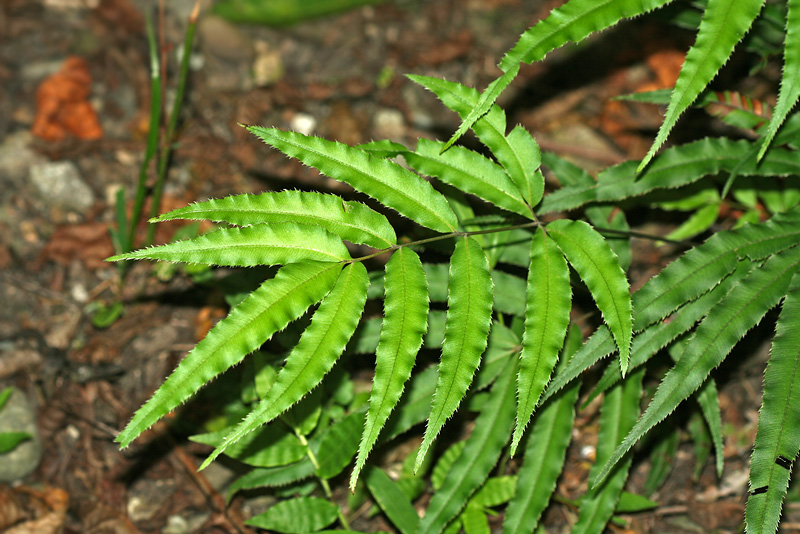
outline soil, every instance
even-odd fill
[[[103,260],[115,253],[107,229],[115,224],[114,197],[122,186],[130,209],[144,152],[150,106],[150,78],[144,12],[155,16],[166,63],[167,109],[175,93],[176,64],[193,1],[172,0],[160,14],[154,0],[4,0],[0,5],[0,325],[0,387],[14,386],[33,406],[42,460],[0,487],[0,531],[96,533],[253,532],[243,523],[266,502],[238,497],[226,505],[225,486],[236,473],[224,465],[196,473],[207,450],[161,422],[122,452],[113,439],[185,354],[227,310],[220,293],[196,284],[182,271],[155,276],[152,264],[132,264],[121,287],[117,268]],[[561,2],[554,0],[393,0],[285,28],[232,24],[207,12],[202,15],[191,60],[192,70],[161,212],[199,200],[238,193],[297,188],[349,193],[343,186],[277,153],[247,134],[240,124],[259,124],[296,129],[352,144],[385,138],[410,143],[418,136],[445,138],[459,125],[458,117],[403,75],[409,73],[438,76],[482,89],[499,74],[496,64],[520,33]],[[499,102],[508,110],[509,124],[524,124],[543,146],[593,171],[614,163],[644,156],[662,116],[659,107],[610,101],[610,97],[639,90],[670,87],[692,35],[646,17],[582,46],[556,51],[543,63],[527,67]],[[713,457],[695,473],[695,455],[686,425],[677,422],[681,438],[665,483],[651,496],[661,507],[629,516],[614,532],[739,532],[747,493],[747,474],[768,347],[759,341],[771,335],[767,327],[748,336],[736,364],[725,365],[718,374],[725,435],[725,468],[721,479],[713,472]],[[578,497],[585,487],[597,422],[596,404],[579,414],[568,462],[557,492],[562,501]],[[635,239],[632,285],[638,287],[681,250]],[[577,516],[574,509],[564,503],[551,505],[543,520],[548,532],[566,532]],[[122,301],[123,315],[103,329],[92,323],[94,310]],[[627,491],[641,492],[654,463],[646,459],[635,463]],[[667,218],[636,222],[639,229],[663,236],[675,223]],[[365,532],[391,528],[380,515],[360,517],[356,525]],[[785,509],[783,530],[796,529],[800,516],[791,501]],[[157,242],[169,241],[181,224],[158,225]],[[749,89],[757,97],[774,89],[768,80]],[[492,519],[492,531],[502,529],[500,517]],[[137,237],[143,241],[147,225],[142,221]],[[344,507],[348,494],[336,492]]]

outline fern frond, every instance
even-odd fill
[[[507,155],[502,145],[493,149],[493,153],[507,171],[521,193],[525,201],[529,206],[534,207],[542,200],[544,189],[544,178],[539,168],[541,161],[541,151],[537,142],[526,129],[518,125],[507,135],[507,140],[510,150]]]
[[[114,261],[136,259],[150,259],[211,265],[236,266],[276,265],[308,261],[339,262],[349,260],[350,256],[341,239],[321,227],[289,222],[284,223],[260,224],[239,228],[225,228],[197,236],[191,239],[143,249],[111,257],[107,261]]]
[[[317,225],[352,243],[365,244],[375,248],[386,248],[396,244],[396,236],[393,228],[385,216],[357,201],[346,201],[337,195],[291,190],[277,192],[267,192],[255,195],[249,194],[236,195],[196,203],[171,211],[150,221],[157,222],[179,219],[192,220],[208,220],[242,226],[264,223],[278,223],[291,222],[309,225]]]
[[[377,467],[371,467],[365,471],[365,480],[371,494],[382,510],[402,534],[416,534],[419,521],[419,517],[408,497],[387,474]]]
[[[278,374],[273,385],[266,396],[226,438],[201,465],[201,469],[206,467],[229,446],[253,430],[277,417],[297,402],[318,384],[338,359],[356,328],[365,304],[369,281],[366,269],[362,263],[352,263],[342,270],[333,288],[320,305],[297,345],[287,358],[285,366]]]
[[[240,362],[246,355],[255,350],[275,333],[285,328],[288,323],[298,318],[312,305],[322,299],[334,284],[342,268],[340,264],[318,262],[293,264],[282,267],[273,278],[265,282],[236,307],[208,333],[182,361],[149,401],[135,414],[132,420],[116,439],[123,448],[163,416],[187,400],[205,384],[222,372]]]
[[[721,478],[724,465],[724,451],[721,416],[719,401],[719,396],[715,380],[710,376],[703,384],[698,391],[696,395],[697,400],[711,436],[716,458],[716,468],[717,476]]]
[[[800,451],[800,418],[797,410],[800,405],[800,298],[800,275],[795,273],[788,289],[778,321],[764,380],[764,393],[750,471],[750,495],[747,502],[745,519],[747,534],[772,534],[776,531],[780,517],[783,499],[785,498],[791,476],[791,463]]]
[[[672,412],[678,405],[701,385],[708,375],[727,355],[732,348],[745,333],[759,322],[766,312],[777,304],[787,291],[791,278],[800,266],[800,247],[795,247],[770,258],[718,303],[698,327],[694,337],[679,360],[664,378],[646,411],[592,483],[600,484],[620,458],[648,431]]]
[[[353,491],[360,472],[386,421],[400,398],[405,384],[409,377],[427,329],[428,306],[428,293],[425,273],[418,255],[412,250],[406,247],[396,251],[386,266],[385,284],[384,318],[376,354],[376,363],[369,408],[364,427],[355,467],[351,476],[350,486]]]
[[[547,225],[546,230],[549,236],[554,240],[585,283],[602,314],[605,322],[611,331],[620,353],[620,367],[623,373],[627,370],[632,334],[632,317],[631,298],[628,281],[619,264],[618,259],[600,234],[585,222],[561,219]]]
[[[471,496],[485,480],[498,460],[507,441],[514,423],[515,386],[516,364],[512,361],[503,371],[492,387],[489,398],[475,422],[474,428],[463,449],[447,474],[439,490],[434,494],[426,513],[419,524],[419,534],[439,534],[451,520],[455,518]]]
[[[415,152],[409,152],[404,157],[408,164],[418,172],[425,175],[434,176],[466,193],[475,195],[497,206],[525,217],[531,217],[531,212],[514,183],[499,165],[482,155],[463,147],[453,147],[442,154],[443,143],[426,139],[420,138]]]
[[[254,469],[232,482],[227,491],[227,502],[229,503],[237,492],[244,490],[267,487],[279,487],[311,477],[314,473],[315,469],[313,463],[306,457],[305,459],[291,464],[278,467],[264,468],[260,468]]]
[[[680,116],[696,99],[711,81],[733,52],[734,47],[739,43],[750,28],[761,10],[765,0],[709,0],[699,27],[696,42],[688,52],[671,97],[667,111],[656,138],[648,153],[638,167],[639,171],[645,168],[667,137]]]
[[[638,369],[622,382],[606,393],[601,409],[600,423],[595,462],[590,470],[590,479],[599,471],[616,447],[633,426],[639,414],[639,403],[642,392],[642,380],[645,369]],[[572,532],[584,534],[602,534],[613,513],[627,478],[632,459],[629,455],[625,460],[617,465],[604,483],[593,486],[581,500],[578,520]]]
[[[535,531],[540,517],[549,502],[564,464],[567,448],[570,442],[576,404],[581,384],[576,382],[556,397],[540,408],[529,432],[529,436],[518,478],[515,495],[508,506],[503,524],[503,534],[527,534]],[[564,346],[563,353],[556,375],[560,372],[581,344],[580,330],[576,327],[569,329]]]
[[[347,183],[355,189],[370,196],[390,208],[421,225],[436,231],[445,233],[455,231],[458,223],[445,197],[419,176],[395,163],[341,143],[304,135],[296,132],[286,132],[273,128],[249,126],[248,130],[268,144],[289,156],[295,158],[334,179]]]
[[[474,238],[465,237],[457,241],[451,260],[448,287],[448,307],[445,337],[439,369],[439,377],[423,442],[417,455],[416,470],[421,465],[429,448],[447,419],[454,413],[467,391],[486,347],[492,312],[492,282],[485,253]]]
[[[515,453],[524,431],[555,366],[567,332],[571,303],[571,290],[568,266],[557,244],[540,228],[534,235],[531,245],[531,256],[527,290],[527,306],[522,351],[520,357],[518,384],[518,403],[516,423],[511,448],[511,456]]]

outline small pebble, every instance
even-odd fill
[[[30,179],[44,201],[52,207],[59,207],[84,213],[95,203],[95,195],[89,186],[84,182],[76,165],[68,160],[35,164],[30,169]]]

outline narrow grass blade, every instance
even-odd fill
[[[772,534],[776,531],[781,513],[782,503],[785,498],[791,476],[791,464],[800,452],[800,415],[797,410],[800,405],[800,321],[800,274],[795,273],[783,303],[774,338],[770,357],[765,374],[763,403],[760,412],[758,429],[751,462],[750,487],[751,492],[747,502],[745,520],[747,534]]]
[[[385,423],[401,396],[405,385],[409,378],[426,331],[429,306],[426,278],[419,256],[408,247],[397,250],[386,265],[384,313],[385,317],[382,325],[380,339],[376,352],[376,363],[369,408],[364,427],[355,467],[350,480],[350,488],[354,490],[358,476]]]
[[[588,288],[603,316],[604,320],[612,334],[620,352],[620,367],[623,374],[627,371],[632,335],[632,311],[629,284],[616,256],[600,234],[585,222],[562,219],[548,224],[546,228],[548,235],[557,243],[569,262],[575,269]]]
[[[487,344],[492,312],[492,282],[489,271],[487,257],[476,240],[470,237],[465,237],[457,241],[451,260],[448,288],[448,307],[445,337],[439,369],[439,377],[423,442],[417,455],[416,468],[420,466],[429,448],[448,418],[454,413],[469,387]]]
[[[277,417],[301,399],[309,391],[315,387],[330,370],[341,354],[347,342],[354,332],[364,308],[369,281],[366,269],[362,263],[353,263],[343,269],[334,287],[317,309],[310,324],[288,357],[284,368],[280,371],[267,395],[227,437],[224,443],[216,448],[200,467],[204,468],[229,446],[253,430]]]
[[[396,244],[396,236],[393,228],[386,218],[360,202],[344,200],[337,195],[291,190],[277,192],[268,192],[255,195],[245,194],[232,196],[195,203],[169,212],[150,221],[157,222],[179,219],[192,220],[209,220],[243,226],[264,223],[284,223],[288,222],[320,226],[333,234],[353,243],[364,244],[377,248],[386,248]]]
[[[288,222],[286,223],[260,224],[239,228],[224,228],[186,240],[140,250],[111,257],[107,261],[114,261],[134,259],[150,259],[211,265],[240,266],[275,265],[312,261],[329,262],[339,262],[349,260],[350,256],[341,239],[321,227]]]
[[[531,246],[531,255],[527,291],[527,305],[522,351],[520,355],[519,374],[517,378],[518,392],[518,403],[516,423],[511,446],[511,456],[515,453],[524,431],[555,366],[567,332],[572,296],[567,263],[557,244],[540,227],[534,235]]]
[[[747,331],[757,324],[767,311],[776,305],[785,294],[792,276],[800,267],[800,246],[772,257],[731,292],[714,308],[698,327],[694,337],[679,360],[664,378],[646,411],[592,483],[596,485],[602,482],[614,466],[644,434],[669,414],[701,385],[711,371],[725,358],[732,348]]]
[[[123,448],[163,416],[187,400],[201,387],[219,374],[243,360],[246,355],[259,347],[274,334],[302,315],[307,309],[325,296],[336,281],[342,269],[341,264],[329,263],[299,263],[285,266],[278,271],[275,277],[265,282],[236,307],[208,333],[182,361],[149,401],[140,409],[116,440]]]
[[[332,178],[347,183],[357,190],[374,198],[383,204],[417,223],[436,231],[445,233],[455,231],[458,225],[457,218],[448,204],[446,198],[421,177],[397,164],[344,144],[293,132],[286,132],[273,128],[249,126],[248,130],[268,144],[289,156],[296,158]]]

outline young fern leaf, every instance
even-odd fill
[[[451,520],[457,516],[470,497],[483,483],[498,460],[506,443],[513,426],[514,418],[516,364],[511,360],[491,388],[489,398],[475,422],[475,426],[463,449],[447,474],[439,490],[435,493],[425,514],[420,523],[418,534],[439,534]]]
[[[736,343],[785,295],[791,279],[800,266],[800,247],[795,247],[770,258],[737,286],[718,304],[700,324],[692,340],[679,360],[664,378],[647,410],[608,461],[598,476],[592,481],[593,485],[601,483],[613,467],[643,435],[672,412],[677,406],[700,386],[712,370],[721,363]]]
[[[317,262],[308,262],[283,266],[273,278],[265,282],[236,307],[202,339],[182,361],[149,401],[135,414],[132,420],[116,439],[123,448],[163,416],[187,400],[205,384],[219,374],[243,360],[245,356],[259,347],[275,333],[286,327],[288,323],[300,317],[307,309],[325,296],[334,284],[341,271],[341,264]]]
[[[411,372],[426,331],[429,305],[426,277],[419,256],[411,249],[405,247],[397,250],[387,264],[384,282],[386,296],[384,302],[384,318],[376,354],[376,365],[369,407],[354,469],[351,476],[350,487],[354,490],[359,474],[386,421],[399,400]]]
[[[797,413],[800,401],[800,314],[800,274],[794,273],[778,321],[770,357],[765,374],[763,400],[751,463],[750,484],[751,493],[748,499],[745,514],[747,534],[772,534],[776,531],[780,517],[782,505],[791,477],[791,471],[780,458],[793,462],[800,451],[800,418]]]
[[[642,379],[645,369],[638,369],[622,382],[606,393],[602,406],[595,463],[590,470],[590,479],[597,473],[629,430],[633,427],[639,414],[639,402],[642,392]],[[604,483],[593,487],[581,498],[578,521],[573,528],[573,533],[590,534],[601,534],[612,516],[627,478],[632,459],[629,455],[623,462],[617,465]]]
[[[673,0],[571,0],[562,6],[551,11],[547,17],[525,32],[511,50],[506,53],[499,65],[504,74],[489,85],[469,113],[465,116],[459,128],[447,144],[446,148],[452,144],[490,110],[497,98],[510,84],[516,76],[522,63],[530,63],[543,59],[546,54],[569,42],[579,42],[593,33],[603,30],[614,25],[621,20],[639,15],[671,2]]]
[[[784,66],[778,100],[772,115],[768,128],[757,157],[761,160],[772,142],[779,128],[785,120],[788,114],[795,105],[800,97],[800,0],[787,0],[787,15],[785,28],[784,51]]]
[[[575,269],[588,288],[613,336],[620,353],[620,366],[623,376],[627,369],[632,335],[632,311],[629,284],[616,256],[601,235],[585,222],[562,219],[548,224],[546,228],[548,234],[557,244],[569,262]]]
[[[470,236],[458,240],[451,258],[448,288],[448,307],[444,341],[439,369],[439,376],[432,402],[430,415],[423,442],[418,452],[414,469],[419,469],[429,448],[448,418],[454,413],[469,387],[487,344],[492,312],[492,283],[486,255],[476,240]]]
[[[482,155],[463,147],[453,147],[442,154],[442,143],[426,139],[420,137],[416,152],[409,152],[404,157],[408,164],[419,173],[434,176],[466,193],[475,195],[497,206],[525,217],[531,217],[531,211],[522,198],[520,191],[500,166]]]
[[[248,130],[271,146],[334,179],[347,183],[358,191],[368,195],[404,216],[432,230],[445,233],[455,231],[458,222],[445,197],[419,176],[397,164],[344,144],[293,132],[286,132],[272,128],[249,126]]]
[[[530,430],[523,462],[519,472],[515,494],[508,506],[503,524],[503,534],[527,534],[536,531],[540,517],[550,500],[564,465],[567,448],[570,442],[576,403],[580,389],[580,382],[576,382],[540,408]],[[580,330],[574,326],[568,332],[561,361],[558,366],[557,375],[581,344]]]
[[[734,47],[739,43],[750,28],[761,10],[765,0],[709,0],[700,25],[696,41],[687,54],[674,88],[667,111],[656,138],[648,153],[639,165],[638,170],[643,170],[664,142],[680,116],[696,99],[711,81],[733,52]]]
[[[504,150],[505,146],[499,146],[492,152],[505,168],[521,193],[525,201],[529,206],[534,207],[542,200],[544,189],[544,178],[539,168],[541,161],[541,151],[538,144],[526,129],[518,125],[507,135],[507,143],[510,150],[507,155]]]
[[[229,446],[260,426],[273,420],[300,400],[322,380],[340,356],[346,344],[354,332],[364,308],[369,280],[365,266],[361,262],[349,264],[342,270],[333,288],[320,305],[298,343],[287,358],[285,366],[278,374],[273,385],[266,396],[226,438],[201,465],[200,469],[204,468]]]
[[[191,239],[143,249],[111,257],[108,261],[114,261],[134,259],[150,259],[213,265],[237,266],[276,265],[310,261],[331,262],[339,262],[349,260],[350,256],[341,239],[321,227],[289,222],[285,223],[261,224],[239,228],[225,228],[197,236]]]
[[[522,349],[517,380],[518,388],[518,404],[516,421],[511,448],[511,456],[515,454],[524,431],[555,366],[567,332],[572,295],[569,277],[569,268],[558,246],[553,240],[549,238],[543,229],[539,228],[532,239],[530,264],[527,289],[527,305]]]
[[[150,221],[157,222],[179,219],[192,220],[209,220],[243,226],[265,223],[295,223],[320,226],[329,232],[353,243],[369,245],[374,248],[386,248],[396,244],[396,236],[393,228],[385,216],[357,201],[345,201],[339,196],[314,192],[287,190],[279,192],[268,192],[255,195],[249,194],[236,195],[196,203],[171,211]]]

